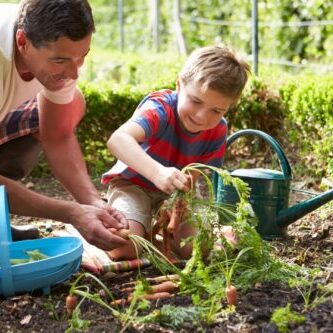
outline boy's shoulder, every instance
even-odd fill
[[[156,91],[155,91],[148,94],[147,98],[151,99],[160,100],[167,102],[171,102],[177,99],[177,93],[174,91],[170,89],[164,89]]]

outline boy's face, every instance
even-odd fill
[[[222,94],[212,89],[202,90],[200,85],[190,82],[185,84],[178,80],[177,82],[178,104],[178,109],[177,111],[183,127],[188,131],[192,133],[196,133],[205,130],[211,129],[218,125],[220,121],[232,104],[236,103],[237,99],[223,96]]]

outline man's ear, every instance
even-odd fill
[[[25,33],[22,29],[18,29],[16,32],[16,44],[18,49],[20,53],[24,53],[27,49],[29,43]]]

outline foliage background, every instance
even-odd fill
[[[258,1],[260,55],[264,58],[279,58],[299,63],[316,62],[320,61],[330,65],[333,59],[333,26],[332,22],[325,25],[318,25],[318,21],[333,21],[332,1],[318,0],[311,0],[307,1],[299,0],[291,1],[283,0],[269,1]],[[246,54],[251,54],[251,1],[243,0],[197,0],[193,1],[181,0],[181,7],[182,11],[181,20],[187,46],[190,51],[200,46],[215,43],[225,43],[231,45]],[[125,0],[124,4],[125,32],[125,50],[133,52],[152,50],[152,40],[149,1],[145,0]],[[96,43],[103,48],[119,48],[119,28],[117,22],[117,1],[111,0],[91,0],[98,28]],[[160,0],[161,20],[160,18],[161,50],[165,52],[177,52],[172,13],[174,0]],[[304,23],[310,21],[317,22],[316,26],[292,27],[281,26],[281,22]],[[215,23],[221,20],[230,22],[232,26],[222,26]],[[204,18],[211,21],[207,24],[195,22],[199,18]],[[274,21],[276,25],[272,25]]]
[[[259,33],[260,55],[259,77],[253,77],[236,110],[227,115],[232,130],[244,128],[254,128],[264,130],[282,141],[287,138],[301,149],[300,161],[306,170],[319,176],[329,175],[333,174],[333,144],[331,138],[332,129],[333,81],[331,76],[322,65],[333,63],[333,14],[331,1],[317,0],[296,0],[292,2],[285,0],[269,1],[258,1],[259,9]],[[120,52],[120,36],[117,18],[117,0],[91,0],[97,29],[93,39],[93,44],[81,74],[81,87],[87,98],[88,112],[79,129],[78,134],[90,169],[97,174],[105,170],[113,161],[113,157],[106,150],[106,140],[113,131],[130,116],[142,97],[150,91],[163,88],[173,88],[179,71],[185,58],[179,55],[176,44],[172,13],[174,0],[160,0],[161,17],[159,29],[161,34],[161,53],[154,52],[151,24],[150,6],[153,1],[143,0],[124,0],[124,10],[125,52]],[[181,0],[182,12],[181,20],[188,50],[209,44],[224,43],[232,46],[246,57],[251,53],[251,2],[243,0],[197,0],[193,1]],[[312,67],[293,68],[265,64],[264,59],[281,59],[290,61],[296,65],[316,65]],[[282,27],[281,22],[305,24],[310,21],[315,22],[315,26]],[[215,24],[221,20],[232,22],[230,26]],[[210,24],[194,22],[200,18],[206,18]],[[319,24],[325,21],[329,22],[325,25]],[[5,2],[19,2],[14,0],[9,0]]]

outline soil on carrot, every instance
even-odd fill
[[[176,328],[168,326],[168,322],[149,324],[139,324],[127,327],[124,332],[279,332],[278,327],[270,321],[272,313],[279,307],[283,307],[290,303],[292,310],[305,316],[305,321],[300,324],[290,324],[289,332],[333,332],[333,299],[332,295],[316,306],[309,306],[305,311],[305,301],[298,289],[276,282],[269,282],[255,285],[244,294],[239,295],[235,311],[222,314],[211,325],[193,321],[184,323],[181,327]],[[323,272],[318,282],[327,283],[333,281],[333,207],[328,204],[311,213],[289,226],[286,238],[270,242],[278,256],[286,261],[306,267],[319,267]],[[32,294],[25,294],[0,300],[0,332],[65,332],[71,325],[65,306],[65,300],[71,284],[82,269],[67,282],[57,286],[52,286],[50,295],[43,295],[39,290]],[[120,321],[112,316],[110,312],[93,302],[86,300],[80,308],[81,312],[80,319],[86,321],[83,326],[87,332],[119,332],[123,328]],[[25,185],[39,192],[55,197],[72,200],[52,177],[37,179],[26,179]],[[122,297],[121,286],[126,282],[135,281],[138,275],[138,270],[115,274],[109,274],[101,278],[116,297]],[[46,237],[56,225],[54,221],[40,219],[12,216],[11,220],[12,224],[23,224],[32,223],[37,225]],[[150,308],[142,313],[148,313],[160,308],[166,304],[181,306],[191,306],[191,297],[177,294],[173,298],[151,302]],[[92,293],[98,293],[107,299],[100,287],[92,280],[88,278],[84,282],[91,288]],[[160,275],[152,266],[140,271],[144,276],[149,277]],[[317,292],[315,285],[308,298],[308,303],[312,305],[316,299]],[[305,199],[298,194],[292,200],[299,201]]]

